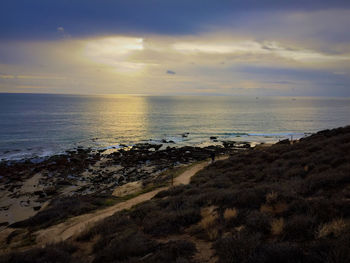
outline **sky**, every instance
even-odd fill
[[[350,1],[328,0],[319,1],[235,0],[95,0],[62,0],[58,1],[36,0],[6,0],[1,3],[0,14],[0,92],[27,93],[104,94],[187,95],[309,96],[350,97]]]

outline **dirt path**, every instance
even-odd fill
[[[84,230],[88,227],[101,220],[112,215],[117,212],[125,209],[129,209],[135,205],[148,200],[152,198],[161,191],[168,189],[168,187],[163,187],[141,195],[126,201],[101,210],[71,218],[62,223],[55,225],[45,229],[40,230],[35,233],[36,237],[36,243],[39,245],[44,245],[50,243],[54,243],[66,240],[78,234]],[[192,166],[174,179],[174,185],[187,184],[189,183],[192,176],[202,169],[209,165],[209,161],[206,161]],[[222,156],[216,160],[226,159],[229,156]]]

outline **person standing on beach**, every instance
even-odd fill
[[[215,152],[211,152],[210,157],[211,155],[211,163],[214,163],[215,159]]]

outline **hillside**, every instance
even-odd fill
[[[292,144],[288,142],[281,142],[270,147],[258,147],[233,154],[229,159],[217,162],[202,170],[193,177],[190,184],[177,186],[158,193],[152,200],[139,204],[131,209],[118,212],[93,226],[76,237],[64,242],[2,256],[0,262],[217,262],[350,262],[350,126],[344,128],[322,131]]]

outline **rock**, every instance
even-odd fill
[[[4,226],[8,226],[10,224],[7,222],[0,222],[0,227]]]
[[[37,211],[41,209],[41,206],[36,206],[32,208],[34,209],[32,210]]]
[[[123,183],[121,182],[125,181],[125,177],[124,176],[120,176],[118,180],[118,184]]]
[[[235,146],[236,142],[234,141],[223,141],[223,146],[226,148],[231,148]]]
[[[182,136],[184,138],[188,137],[189,133],[190,132],[185,132],[187,133],[183,133]]]
[[[58,182],[57,180],[57,185],[72,185],[71,182],[70,182],[66,180],[59,180]]]
[[[213,140],[217,140],[217,137],[213,136],[211,136],[210,139]]]
[[[30,204],[30,200],[25,200],[27,201],[22,200],[24,201],[20,201],[20,206],[23,207],[28,207]]]
[[[44,192],[42,191],[34,191],[34,195],[39,195],[40,196],[44,194]]]
[[[45,188],[44,191],[46,195],[53,195],[57,193],[57,189],[53,186],[52,186]]]

